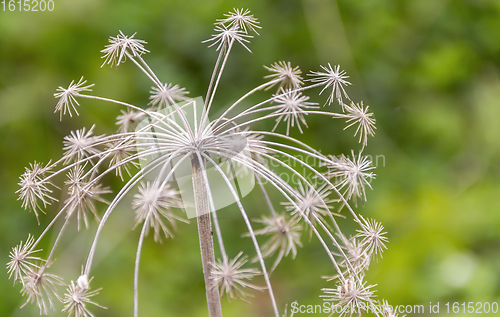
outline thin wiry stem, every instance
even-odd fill
[[[225,248],[221,231],[217,215],[217,210],[216,210],[210,185],[209,180],[206,174],[206,170],[207,169],[203,170],[203,176],[206,183],[206,188],[208,195],[211,213],[212,213],[212,216],[214,227],[216,234],[219,247],[223,260],[227,260],[228,258]]]
[[[134,317],[138,317],[138,292],[139,284],[138,286],[139,274],[139,268],[141,252],[145,235],[149,224],[149,220],[150,214],[149,212],[144,221],[144,222],[140,235],[136,254],[134,274]]]
[[[155,112],[150,111],[142,109],[142,108],[132,105],[128,103],[111,99],[103,97],[94,96],[92,95],[87,95],[77,94],[74,96],[90,99],[92,99],[104,101],[117,104],[122,105],[140,112],[145,114],[149,116],[155,114]]]
[[[280,81],[279,79],[276,79],[269,82],[263,84],[253,89],[244,95],[240,98],[224,111],[225,112],[221,115],[214,121],[213,126],[217,126],[221,119],[223,118],[233,109],[240,103],[246,99],[248,97],[254,93],[267,87],[267,86],[271,86]]]
[[[263,144],[268,144],[284,148],[302,153],[317,159],[321,162],[321,161],[326,162],[325,158],[323,155],[306,144],[294,138],[284,135],[273,132],[263,131],[254,131],[255,134],[269,135],[281,138],[295,143],[306,148],[304,149],[280,143],[273,142],[267,141],[262,141]],[[350,206],[347,201],[334,185],[318,172],[313,168],[311,166],[311,170],[318,174],[318,177],[324,179],[327,183],[331,185],[334,190],[341,200],[345,205],[353,216],[356,222],[360,224],[361,223],[353,209]],[[296,158],[293,158],[302,165],[304,163]],[[265,150],[269,148],[261,148]],[[257,154],[262,154],[261,152]]]
[[[300,163],[309,169],[313,172],[317,173],[316,175],[331,186],[344,201],[346,205],[352,212],[354,219],[357,223],[360,223],[359,219],[354,211],[350,207],[343,197],[333,184],[321,174],[319,173],[313,168],[307,164],[288,154],[288,153],[276,150],[278,154],[284,155],[293,160]],[[328,228],[326,228],[323,222],[317,216],[313,214],[314,217],[322,228],[332,241],[339,251],[341,255],[345,260],[348,266],[348,268],[358,281],[361,281],[359,277],[355,273],[356,271],[348,259],[341,247]],[[293,169],[284,163],[271,156],[264,153],[263,156],[265,156],[279,164],[285,167],[297,176],[309,186],[312,186],[305,178]],[[314,226],[303,212],[294,201],[290,201],[294,206],[299,211],[306,222],[310,225],[312,229],[316,232],[316,228]],[[343,275],[340,269],[337,265],[336,261],[333,262],[336,267],[340,278],[343,278]]]
[[[263,184],[262,183],[261,178],[257,175],[256,174],[256,179],[263,194],[265,198],[267,204],[274,218],[275,216],[276,218],[276,212],[274,208],[267,192]]]
[[[357,215],[354,211],[350,206],[347,201],[337,188],[328,180],[320,173],[316,171],[313,167],[298,159],[285,152],[276,150],[280,154],[284,155],[294,160],[300,164],[305,166],[323,180],[330,185],[339,197],[339,198],[345,205],[353,216],[355,221],[359,224],[362,224]],[[322,160],[324,160],[324,156],[318,156],[301,149],[291,146],[284,144],[273,142],[267,141],[263,141],[264,144],[268,144],[288,149],[292,149],[299,152],[304,153]],[[268,146],[264,149],[270,149]]]
[[[232,194],[235,200],[250,233],[251,238],[255,248],[262,269],[262,273],[265,279],[267,288],[270,296],[274,312],[276,317],[280,317],[273,291],[272,286],[269,279],[269,275],[266,268],[265,262],[255,235],[249,219],[242,205],[238,195],[236,191],[233,187],[230,181],[222,170],[208,155],[204,155],[205,159],[211,162],[216,169],[222,177],[226,183]]]
[[[282,93],[276,95],[256,104],[245,110],[241,112],[237,115],[231,118],[229,121],[233,121],[238,119],[244,116],[258,108],[268,103],[273,101],[276,97],[281,96],[283,96],[287,93]],[[313,88],[321,85],[319,84],[315,84],[309,86],[298,88],[291,91],[292,92],[298,92]],[[227,120],[226,122],[220,125],[215,129],[214,128],[214,133],[216,133],[224,128],[228,123]]]
[[[166,158],[164,157],[160,157],[148,164],[148,166],[143,169],[141,173],[138,173],[131,178],[122,188],[117,194],[113,200],[110,204],[102,218],[95,235],[94,239],[87,261],[84,272],[85,272],[85,275],[89,276],[90,271],[97,244],[98,239],[107,220],[118,203],[138,182],[142,180],[142,177],[152,171],[157,167],[163,164],[169,164],[174,157],[178,153],[174,153]],[[176,164],[175,168],[182,163],[189,155],[184,155]],[[172,169],[167,178],[172,175],[175,170],[176,169]]]
[[[169,117],[172,114],[164,115],[157,112],[145,110],[139,107],[123,102],[107,98],[88,95],[82,95],[78,94],[74,96],[76,96],[85,98],[98,100],[105,101],[117,104],[123,105],[127,107],[138,111],[147,115],[148,116],[154,117],[159,121],[161,121]],[[170,123],[177,127],[179,127],[175,120],[170,119],[169,122]],[[186,103],[188,104],[183,105],[183,107],[185,107],[191,103]],[[181,116],[182,112],[182,111],[179,112],[179,116]]]
[[[268,119],[282,116],[282,114],[280,113],[271,113],[265,115],[261,117],[251,119],[242,123],[237,124],[224,131],[225,132],[227,133],[242,127],[246,127],[252,123],[259,122]],[[334,118],[342,118],[345,116],[337,113],[321,112],[305,110],[303,114],[310,114],[308,113],[325,115]],[[220,125],[215,131],[219,132],[222,127],[227,125],[226,122]],[[263,109],[255,110],[254,112],[258,112],[267,111],[270,109],[267,108]],[[268,107],[273,109],[277,109],[277,105],[276,107]],[[227,122],[232,122],[233,120],[232,118],[231,120]],[[249,114],[251,113],[246,113]]]
[[[205,126],[205,124],[208,119],[208,117],[215,94],[219,83],[230,52],[234,42],[233,38],[230,43],[221,66],[211,94],[210,99],[202,114],[200,125],[201,129],[203,130]]]
[[[49,224],[40,235],[36,241],[33,244],[29,251],[33,251],[43,237],[56,222],[59,217],[66,211],[66,208],[70,205],[70,201],[63,206],[63,207],[56,215]]]
[[[214,228],[216,233],[217,239],[222,257],[225,262],[228,258],[225,249],[221,231],[217,215],[215,208],[211,207],[212,212],[212,216],[214,224]]]
[[[153,71],[142,57],[143,56],[139,55],[137,57],[142,64],[144,65],[147,70],[151,75],[153,77],[154,81],[155,84],[160,87],[162,84],[161,82]]]
[[[205,99],[204,104],[204,109],[202,113],[204,114],[208,104],[208,102],[210,98],[211,91],[214,83],[215,77],[219,68],[220,61],[224,52],[224,50],[220,50],[216,63],[214,67],[209,85]]]
[[[310,225],[313,231],[326,251],[331,260],[340,276],[341,279],[344,279],[342,272],[335,259],[331,251],[322,237],[313,224],[296,203],[294,199],[300,198],[296,193],[294,189],[286,182],[273,172],[257,162],[252,162],[252,165],[250,165],[255,172],[268,181],[299,211],[306,223]],[[243,160],[238,160],[236,156],[234,159],[240,163],[247,164],[247,162]],[[328,231],[321,221],[318,221],[322,227],[323,230]],[[287,165],[282,162],[276,161],[286,167]],[[293,200],[288,194],[289,192],[294,198]],[[347,258],[344,254],[344,258],[347,259]],[[289,167],[290,170],[295,171]],[[332,235],[333,241],[335,241]]]
[[[125,53],[144,74],[146,74],[151,81],[160,88],[161,88],[161,83],[155,76],[150,73],[135,60],[131,54],[126,51]],[[142,57],[141,59],[143,60]]]
[[[56,248],[66,228],[69,223],[70,218],[68,215],[65,220],[63,225],[60,230],[57,236],[51,251],[49,254],[49,255],[46,260],[46,262],[50,262],[54,254]]]

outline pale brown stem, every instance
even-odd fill
[[[218,286],[214,278],[213,271],[215,267],[215,260],[213,242],[213,235],[211,225],[210,211],[208,194],[204,178],[202,165],[197,156],[192,156],[192,163],[193,186],[195,206],[197,215],[198,231],[199,235],[202,263],[206,289],[207,302],[209,313],[209,317],[222,317]]]

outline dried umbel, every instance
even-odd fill
[[[23,208],[30,208],[36,215],[57,199],[53,179],[58,175],[67,175],[63,190],[66,194],[56,215],[36,240],[32,237],[12,250],[7,268],[15,283],[21,283],[28,302],[37,303],[41,313],[47,314],[57,298],[64,303],[63,310],[71,316],[93,316],[89,309],[102,307],[93,300],[100,290],[90,290],[92,264],[101,232],[119,203],[129,194],[133,197],[130,212],[135,212],[135,226],[142,227],[136,254],[134,282],[134,316],[138,316],[139,291],[138,285],[141,250],[148,232],[153,228],[155,241],[172,238],[178,222],[188,222],[190,208],[194,210],[198,229],[209,313],[211,317],[221,316],[220,297],[226,293],[231,298],[244,298],[253,290],[268,292],[274,317],[279,317],[280,313],[274,296],[269,273],[277,268],[284,257],[297,255],[301,246],[301,231],[309,230],[309,241],[316,237],[331,262],[338,288],[324,290],[326,299],[350,311],[375,306],[374,291],[363,280],[371,259],[381,254],[387,241],[381,223],[358,216],[348,201],[366,200],[365,190],[375,176],[370,160],[360,153],[353,157],[325,155],[290,135],[295,127],[302,133],[308,116],[315,115],[347,120],[347,127],[355,126],[362,150],[367,144],[368,137],[374,135],[375,121],[364,104],[352,102],[347,93],[348,77],[339,65],[322,67],[323,71],[311,71],[307,80],[302,79],[300,68],[283,61],[265,67],[271,74],[264,76],[268,81],[252,89],[231,105],[219,117],[210,117],[217,90],[230,53],[239,45],[249,51],[250,40],[260,27],[257,19],[248,10],[236,9],[215,23],[215,34],[208,41],[219,53],[205,98],[189,98],[187,89],[160,80],[142,56],[147,53],[146,42],[120,32],[102,51],[105,65],[117,66],[127,61],[135,64],[153,83],[148,109],[120,101],[89,95],[91,86],[82,78],[65,88],[60,87],[55,95],[58,100],[55,111],[61,115],[77,113],[79,97],[121,105],[123,109],[117,118],[118,132],[108,135],[94,135],[94,127],[74,131],[64,139],[64,157],[51,164],[32,163],[21,177],[19,195]],[[48,271],[58,245],[71,220],[87,226],[93,218],[97,221],[98,227],[81,276],[68,284],[64,298],[57,295],[61,279]],[[228,257],[217,215],[218,209],[229,204],[235,205],[248,231],[242,235],[251,239],[256,253],[251,264],[242,252],[230,250],[236,257]],[[259,228],[255,229],[240,199],[244,188],[233,180],[246,177],[265,200],[261,219],[254,220]],[[343,209],[360,226],[355,237],[346,238],[336,220]],[[45,259],[36,245],[57,222],[63,223],[48,255]],[[338,101],[339,112],[326,111],[334,107],[320,108],[304,94],[317,87],[320,93],[331,90],[325,105]],[[277,86],[278,90],[267,99],[244,109],[237,107],[256,91],[264,91]],[[109,174],[116,174],[124,183],[115,195],[100,182]],[[253,130],[252,126],[263,120],[275,125],[271,130]],[[273,203],[267,191],[272,188],[283,197],[278,203]],[[217,192],[222,186],[229,195],[229,202],[220,202]],[[215,233],[220,259],[216,261],[212,233]],[[181,186],[180,179],[187,174],[188,186]],[[98,212],[100,203],[107,204],[105,213]],[[267,258],[274,258],[272,266],[266,264]],[[298,180],[294,185],[288,179]]]

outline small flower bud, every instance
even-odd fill
[[[87,290],[89,287],[89,283],[87,275],[82,275],[78,277],[77,282],[77,287],[81,289],[82,290]]]

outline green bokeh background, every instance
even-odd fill
[[[30,162],[55,160],[62,155],[62,138],[71,131],[96,124],[95,133],[113,133],[120,107],[82,99],[79,117],[63,117],[53,113],[56,101],[53,96],[55,89],[83,76],[95,85],[93,94],[141,105],[146,105],[151,84],[143,74],[128,62],[117,68],[101,67],[100,51],[110,35],[116,35],[119,30],[147,41],[150,52],[145,57],[162,81],[176,83],[188,89],[192,96],[204,95],[217,53],[200,42],[213,34],[212,23],[234,7],[251,9],[261,23],[261,35],[251,40],[252,55],[239,47],[232,52],[217,95],[216,109],[220,109],[263,81],[267,71],[262,67],[284,59],[300,66],[305,73],[327,63],[339,64],[349,73],[352,86],[348,88],[351,98],[369,105],[377,120],[377,133],[363,153],[374,156],[383,155],[367,202],[358,206],[357,212],[384,223],[390,242],[383,258],[372,265],[367,277],[370,284],[377,284],[377,296],[395,305],[425,304],[428,316],[428,304],[439,302],[442,314],[446,302],[500,302],[500,1],[496,0],[373,0],[167,1],[55,0],[54,12],[0,12],[0,263],[7,263],[9,251],[29,234],[39,235],[56,211],[56,206],[48,208],[38,227],[34,215],[22,209],[15,193],[19,176]],[[140,316],[207,316],[196,225],[180,225],[175,238],[156,245],[150,235],[146,241],[141,264],[140,289]],[[93,272],[93,286],[104,287],[96,300],[108,310],[92,309],[97,316],[132,316],[133,264],[139,230],[131,231],[133,213],[125,202],[110,219]],[[302,238],[304,244],[295,260],[286,257],[271,277],[280,307],[295,300],[304,305],[322,304],[321,288],[335,286],[320,278],[334,273],[328,258],[315,238],[309,244],[305,233]],[[338,154],[360,149],[350,129],[343,131],[344,123],[310,116],[305,134],[293,134],[324,153]],[[95,226],[77,233],[75,224],[65,237],[53,269],[68,281],[76,278],[84,261]],[[38,316],[38,310],[32,306],[19,309],[24,300],[5,272],[0,275],[0,316]],[[249,239],[240,237],[246,230],[235,209],[221,211],[222,228],[230,256],[252,249]],[[271,316],[270,306],[265,293],[254,292],[249,304],[222,299],[225,316]],[[253,218],[268,212],[256,192],[243,200]],[[310,91],[313,101],[324,103],[325,97]],[[120,184],[116,178],[105,180],[116,190]],[[353,231],[350,219],[342,223],[348,233]],[[42,244],[46,248],[55,237],[50,234]],[[261,93],[252,101],[257,102],[267,95]],[[280,207],[277,193],[274,198],[276,208]],[[259,127],[271,129],[273,122]],[[328,316],[324,314],[302,314],[306,316]],[[255,283],[265,284],[260,277]]]

